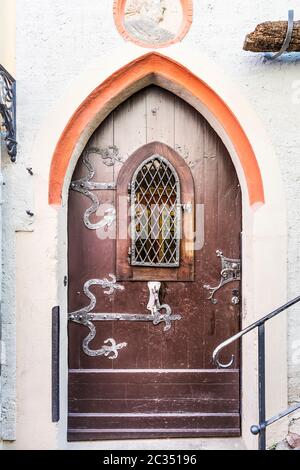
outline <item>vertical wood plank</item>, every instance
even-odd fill
[[[197,111],[182,100],[176,97],[175,100],[175,149],[190,167],[194,178],[195,202],[195,228],[197,228],[202,218],[202,209],[199,210],[199,205],[204,203],[204,131],[205,127],[204,120]],[[188,315],[188,321],[192,324],[197,325],[197,328],[190,328],[189,334],[185,336],[186,350],[188,367],[203,367],[202,357],[199,357],[199,343],[204,345],[204,341],[205,298],[201,283],[204,277],[203,260],[203,249],[194,251],[195,263],[195,281],[201,284],[198,289],[188,288],[190,287],[182,284],[182,292],[185,292]],[[204,228],[200,226],[200,231]]]
[[[146,91],[147,123],[147,143],[154,141],[160,141],[174,148],[174,142],[175,136],[174,132],[175,120],[175,96],[172,94],[158,87],[148,87]]]
[[[224,252],[224,256],[231,258],[240,258],[241,250],[240,244],[241,222],[241,195],[239,182],[232,162],[227,150],[220,140],[218,147],[218,165],[219,169],[218,176],[218,244]],[[240,289],[240,282],[236,281],[225,286],[222,290],[222,297],[223,307],[216,319],[217,325],[217,330],[223,333],[218,338],[221,342],[225,338],[232,336],[240,327],[240,305],[232,305],[231,300],[233,296],[233,289]],[[236,343],[226,351],[229,361],[232,354],[236,355],[236,360],[239,360],[238,350],[240,346]]]
[[[115,225],[110,228],[107,234],[104,229],[98,230],[90,230],[84,225],[83,218],[84,213],[92,204],[90,199],[79,193],[70,190],[68,227],[69,237],[69,254],[68,258],[69,268],[69,312],[73,311],[88,305],[89,301],[83,291],[84,283],[91,279],[100,279],[107,278],[110,273],[114,273],[115,265],[114,233]],[[88,333],[88,329],[80,325],[70,324],[68,329],[77,339],[77,352],[79,364],[72,358],[73,366],[84,368],[89,367],[112,367],[111,361],[107,361],[102,358],[89,358],[82,352],[82,341]],[[105,149],[113,146],[113,118],[111,114],[94,133],[87,144],[86,149],[92,148]],[[90,154],[90,161],[95,171],[94,181],[101,182],[113,182],[113,167],[106,166],[101,156],[96,154]],[[96,223],[102,218],[105,210],[114,206],[114,191],[101,191],[93,192],[98,197],[101,204],[98,213],[90,217],[91,222]],[[100,287],[95,287],[91,289],[96,296],[98,309],[111,312],[112,308],[111,302]],[[97,348],[99,340],[101,348],[104,340],[112,336],[112,328],[109,323],[101,328],[101,336],[99,336],[97,327],[97,337],[90,347]],[[82,164],[82,156],[79,160],[72,180],[77,179],[87,175],[87,168]]]
[[[218,138],[210,125],[206,122],[204,128],[204,207],[205,239],[204,245],[203,274],[203,284],[207,284],[214,286],[218,284],[220,279],[220,261],[215,254],[218,248],[218,157],[217,153],[218,145]],[[216,332],[216,318],[219,312],[220,304],[213,305],[210,301],[206,300],[204,304],[204,325],[203,348],[203,354],[204,366],[208,368],[211,364],[211,357],[213,349],[218,343]]]
[[[174,95],[156,86],[151,86],[146,91],[147,128],[147,143],[154,141],[162,142],[174,148],[175,144],[175,99]],[[166,335],[161,328],[155,331],[150,326],[148,336],[151,349],[149,356],[149,367],[154,368],[163,368],[165,363],[170,359],[170,354],[172,355],[171,335]],[[170,362],[175,364],[175,360]]]
[[[124,162],[133,152],[146,143],[146,97],[144,91],[131,97],[116,109],[113,114],[114,118],[114,145],[118,148],[120,157],[121,156]],[[120,169],[120,165],[116,165],[114,168],[114,181],[117,181],[118,174]]]
[[[104,150],[109,150],[111,147],[111,151],[114,143],[113,136],[114,131],[113,128],[113,116],[111,113],[105,120],[101,125],[94,133],[90,139],[88,143],[87,148],[95,147]],[[106,160],[102,159],[102,157],[98,155],[91,155],[90,160],[92,164],[95,169],[95,175],[94,180],[104,182],[112,182],[114,175],[114,166],[108,166],[105,162]]]
[[[134,95],[117,108],[114,112],[114,144],[119,150],[119,152],[124,162],[140,147],[146,143],[146,92],[144,91]],[[121,355],[118,363],[118,367],[126,367],[129,356],[133,362],[133,367],[142,368],[148,367],[148,351],[149,337],[148,339],[149,328],[148,324],[140,325],[134,324],[126,329],[126,337],[124,337],[124,326],[115,322],[113,325],[113,337],[117,338],[128,343],[125,354]],[[115,311],[129,311],[135,313],[146,311],[147,297],[147,284],[140,282],[124,282],[125,293],[113,296],[112,304]],[[114,166],[114,180],[117,181],[120,165]],[[133,354],[135,349],[139,350],[139,354]]]

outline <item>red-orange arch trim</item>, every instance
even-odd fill
[[[137,59],[118,70],[96,88],[82,103],[77,109],[66,126],[57,144],[51,163],[49,185],[49,205],[60,205],[65,177],[71,159],[77,143],[87,126],[94,120],[101,109],[106,109],[127,89],[133,88],[134,84],[154,74],[158,75],[184,89],[205,105],[215,117],[224,129],[234,146],[244,172],[248,190],[250,205],[264,203],[264,189],[260,170],[253,149],[240,123],[228,106],[208,85],[180,64],[167,57],[155,52],[151,52]]]

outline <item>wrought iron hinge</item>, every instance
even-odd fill
[[[100,206],[100,200],[98,195],[94,193],[94,191],[109,190],[116,190],[116,183],[114,182],[102,183],[93,181],[95,174],[95,169],[90,161],[91,154],[96,154],[101,155],[104,160],[104,164],[107,166],[113,166],[115,159],[102,149],[94,148],[89,148],[84,151],[83,160],[83,165],[88,169],[88,175],[80,179],[72,182],[69,189],[80,193],[87,197],[91,200],[92,204],[84,213],[83,219],[85,226],[90,230],[107,229],[116,221],[116,211],[114,207],[108,208],[105,212],[103,217],[96,223],[92,223],[90,219],[92,214],[96,214]],[[122,161],[119,158],[118,161]]]
[[[12,162],[16,161],[17,152],[16,129],[16,81],[2,65],[0,65],[0,113],[2,117],[2,125],[4,129],[4,140],[6,145],[7,151],[10,157]]]
[[[90,356],[104,356],[110,359],[116,359],[119,354],[119,350],[125,348],[129,345],[124,342],[118,344],[113,338],[109,338],[105,341],[103,346],[98,350],[91,350],[89,345],[96,336],[96,328],[94,324],[95,321],[117,321],[140,322],[150,322],[155,326],[164,323],[164,331],[170,330],[172,326],[172,322],[181,320],[181,315],[172,313],[171,307],[167,304],[160,304],[159,295],[161,284],[160,282],[148,282],[149,294],[149,299],[147,307],[151,314],[135,313],[118,313],[104,312],[98,313],[94,311],[96,304],[96,296],[90,291],[90,287],[97,285],[101,286],[106,295],[110,295],[117,291],[124,291],[124,286],[117,284],[115,275],[110,274],[111,281],[106,278],[101,280],[93,279],[85,283],[84,288],[84,293],[90,300],[90,304],[86,307],[68,314],[69,321],[86,326],[90,331],[88,335],[83,341],[82,346],[84,353]]]

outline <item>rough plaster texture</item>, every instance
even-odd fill
[[[7,249],[6,297],[12,319],[15,299],[14,257],[17,256],[17,316],[21,325],[23,320],[23,303],[18,305],[18,288],[27,290],[26,320],[32,324],[31,331],[27,330],[26,344],[21,338],[23,331],[17,329],[20,341],[17,346],[18,376],[18,403],[23,403],[18,412],[18,429],[19,449],[26,441],[26,419],[34,412],[49,422],[50,416],[50,393],[46,389],[44,394],[49,395],[49,409],[45,409],[38,403],[34,404],[23,398],[31,395],[30,387],[39,387],[50,378],[50,349],[45,363],[40,365],[40,359],[31,355],[33,342],[39,342],[38,334],[40,325],[50,330],[50,311],[56,299],[50,293],[52,287],[55,292],[60,278],[56,279],[58,255],[52,245],[45,245],[45,259],[34,259],[34,245],[39,242],[39,234],[31,233],[33,221],[26,216],[27,208],[34,212],[33,199],[38,208],[37,221],[44,224],[52,233],[56,233],[56,222],[53,210],[46,207],[49,162],[32,161],[31,156],[36,136],[55,103],[62,98],[79,73],[108,50],[122,50],[124,42],[115,28],[112,12],[112,0],[89,0],[88,4],[83,0],[43,0],[43,6],[39,0],[17,0],[17,43],[16,60],[18,87],[18,135],[19,147],[18,164],[5,164],[4,175],[7,185],[4,243]],[[299,294],[298,281],[300,277],[299,258],[300,209],[298,199],[300,175],[299,151],[300,145],[299,123],[300,119],[300,63],[292,56],[271,64],[260,55],[256,56],[242,51],[243,37],[259,22],[271,19],[285,19],[288,8],[294,7],[300,16],[299,1],[275,0],[270,2],[233,0],[226,2],[220,0],[195,2],[194,22],[189,33],[183,41],[184,45],[194,50],[205,51],[224,71],[233,81],[249,102],[266,129],[275,148],[280,162],[287,198],[289,239],[288,244],[288,298]],[[289,396],[291,403],[300,399],[300,307],[292,309],[289,315]],[[30,265],[33,271],[38,263],[49,263],[53,273],[53,279],[40,279],[39,285],[34,285],[23,266]],[[20,382],[26,375],[30,367],[40,367],[44,375],[36,378],[36,382],[29,385],[25,380],[24,391]],[[51,435],[56,433],[54,425],[47,436],[39,440],[39,448],[47,448]],[[260,284],[267,296],[272,296],[272,284],[263,278]],[[32,179],[25,170],[32,165],[35,175]],[[13,229],[18,231],[16,250],[12,233]],[[276,272],[276,251],[272,263]],[[38,308],[38,304],[43,305],[42,312]]]
[[[15,47],[16,25],[16,17],[15,0],[1,0],[0,5],[1,10],[0,17],[0,62],[13,76],[15,73]]]
[[[15,255],[14,234],[16,225],[13,220],[11,208],[11,205],[6,203],[9,193],[9,188],[6,184],[5,177],[6,167],[9,161],[7,157],[5,146],[1,145],[0,151],[1,159],[0,198],[1,210],[4,222],[0,224],[1,253],[0,258],[1,273],[0,294],[1,301],[0,310],[0,336],[2,343],[2,347],[5,357],[2,358],[1,374],[0,379],[0,403],[1,407],[0,418],[0,438],[11,440],[15,438],[16,402],[16,353],[15,332],[16,328],[15,319],[15,300],[14,277],[15,265],[14,261]],[[14,0],[1,0],[0,28],[0,63],[13,75],[15,75],[15,39],[16,29],[15,24],[16,16]]]
[[[5,440],[14,440],[16,436],[15,432],[16,428],[16,315],[15,300],[16,296],[15,287],[15,270],[16,260],[15,253],[16,249],[15,238],[15,229],[18,224],[14,206],[11,202],[11,196],[13,189],[11,183],[13,179],[9,177],[6,180],[6,172],[11,164],[4,145],[1,146],[2,154],[1,165],[2,173],[0,182],[1,186],[2,234],[2,246],[1,267],[2,271],[1,288],[1,339],[3,343],[4,355],[2,359],[1,372],[1,437]]]

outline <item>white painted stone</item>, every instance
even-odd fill
[[[276,445],[276,451],[284,451],[291,450],[291,449],[288,444],[286,440],[284,440],[280,442]]]
[[[300,428],[300,411],[298,411],[291,416],[290,427],[290,432],[292,433],[299,434]],[[299,403],[299,399],[298,398],[297,403]],[[297,385],[299,385],[298,383]],[[294,404],[296,404],[295,402]],[[296,383],[296,380],[295,381]]]

